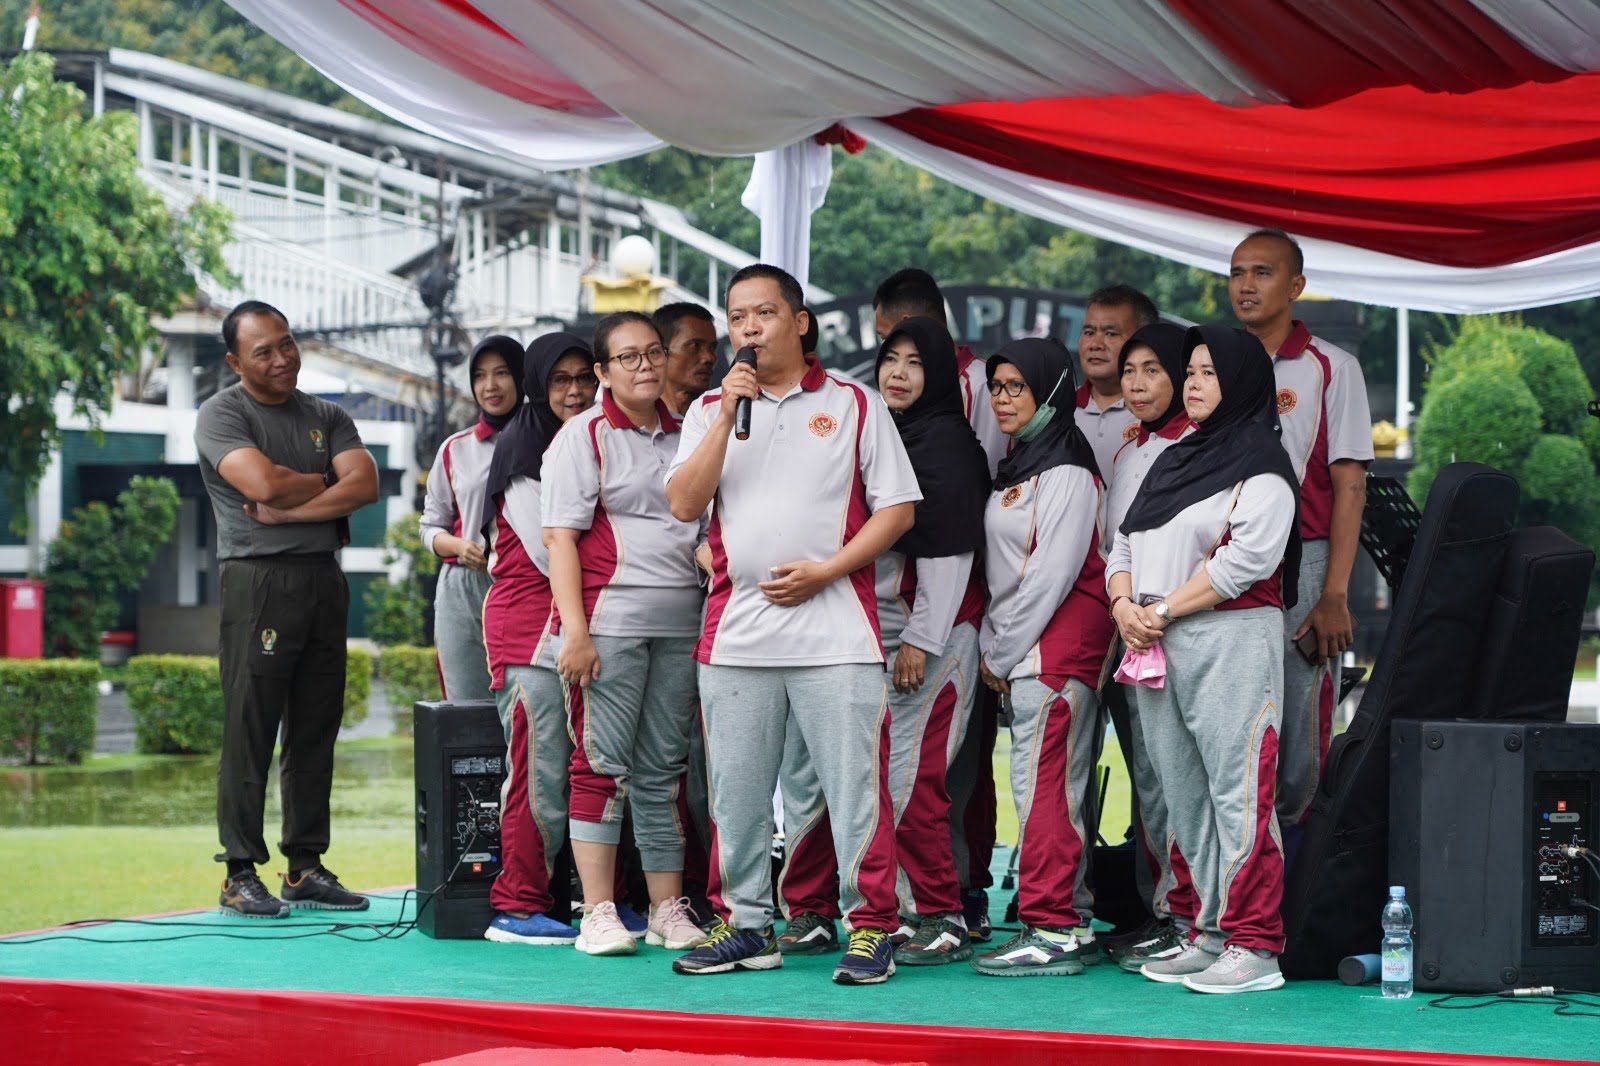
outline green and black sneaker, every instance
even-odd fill
[[[819,955],[839,950],[840,943],[833,919],[816,913],[800,913],[792,916],[782,935],[777,938],[777,951],[784,955]]]
[[[1142,973],[1142,967],[1147,963],[1175,958],[1185,950],[1188,945],[1187,935],[1169,920],[1157,928],[1152,936],[1125,949],[1117,959],[1118,966],[1125,972]]]
[[[894,952],[894,960],[899,964],[911,966],[933,966],[968,960],[975,950],[968,936],[968,931],[955,913],[937,913],[922,918],[912,939]]]
[[[971,966],[979,974],[1003,977],[1046,976],[1067,976],[1083,974],[1085,967],[1080,957],[1080,947],[1077,936],[1068,930],[1053,931],[1024,925],[1023,930],[999,947],[972,960]]]

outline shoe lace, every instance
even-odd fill
[[[731,938],[737,932],[718,917],[714,922],[707,939],[702,947],[713,947]]]
[[[846,955],[869,958],[874,957],[880,945],[889,939],[889,934],[881,930],[864,928],[852,930]]]
[[[673,923],[685,921],[692,922],[692,908],[687,897],[665,899],[656,907],[656,916],[661,923]]]
[[[940,914],[930,916],[920,922],[917,930],[910,943],[914,947],[924,948],[929,946],[939,939],[942,934],[948,931],[954,934],[958,931],[953,922],[944,915]]]
[[[240,897],[249,902],[263,902],[269,898],[269,894],[264,883],[260,880],[259,876],[253,873],[246,873],[235,876],[232,880],[234,892]]]
[[[1230,971],[1237,968],[1248,960],[1254,957],[1253,953],[1247,948],[1237,945],[1230,945],[1225,948],[1216,965],[1223,971]]]

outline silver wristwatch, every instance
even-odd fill
[[[1153,606],[1153,613],[1164,623],[1170,622],[1170,606],[1164,598]]]

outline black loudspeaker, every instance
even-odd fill
[[[1397,721],[1392,725],[1389,870],[1391,883],[1405,886],[1415,917],[1414,981],[1418,989],[1447,992],[1495,992],[1515,987],[1545,985],[1600,992],[1600,875],[1582,859],[1566,856],[1562,849],[1571,845],[1600,849],[1595,825],[1600,818],[1600,725],[1493,721]]]
[[[449,703],[424,701],[415,704],[414,749],[416,800],[416,882],[419,895],[418,930],[436,939],[479,939],[495,916],[489,901],[490,888],[501,867],[501,792],[506,775],[506,743],[495,704],[491,701]]]

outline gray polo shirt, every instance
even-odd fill
[[[336,405],[296,390],[286,402],[275,406],[259,403],[237,384],[216,394],[202,405],[198,413],[195,436],[201,474],[211,500],[218,530],[218,560],[297,553],[333,552],[341,548],[337,521],[264,525],[250,518],[244,509],[248,499],[219,474],[216,467],[230,453],[241,448],[256,448],[274,463],[301,473],[323,474],[330,469],[333,456],[364,447],[350,416]]]

